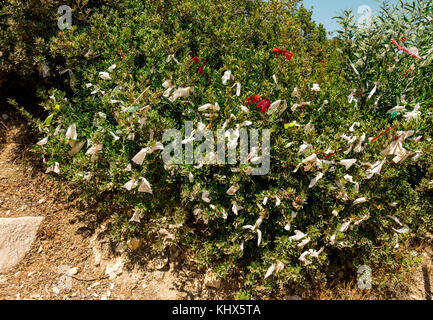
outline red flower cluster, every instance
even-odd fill
[[[265,112],[268,110],[271,104],[271,102],[267,99],[265,99],[261,100],[261,96],[257,94],[247,98],[247,106],[249,106],[257,102],[257,108],[261,108],[262,111]]]
[[[271,104],[271,102],[269,100],[265,99],[263,100],[262,101],[258,103],[257,108],[260,108],[261,106],[261,110],[264,112],[266,112],[269,108]]]
[[[281,49],[277,47],[274,47],[273,50],[274,53],[283,53],[285,55],[286,59],[290,61],[292,58],[294,54],[293,53],[293,52],[286,51]]]
[[[261,98],[260,95],[256,94],[256,95],[251,96],[247,98],[247,106],[249,106],[255,103],[255,102],[259,102]]]
[[[197,59],[199,58],[195,56],[193,60],[195,64],[196,63],[199,63],[200,65],[199,70],[198,68],[198,73],[201,74],[203,73],[203,67],[199,59]]]

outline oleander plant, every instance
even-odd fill
[[[403,248],[431,231],[433,222],[432,77],[433,42],[430,34],[433,20],[433,2],[420,0],[394,5],[384,2],[378,15],[366,26],[358,26],[352,12],[343,12],[339,20],[342,28],[337,37],[329,39],[324,28],[312,21],[310,12],[297,0],[261,1],[239,0],[169,0],[79,1],[70,3],[73,13],[72,28],[59,31],[57,27],[59,1],[31,1],[13,0],[2,5],[0,75],[13,81],[35,81],[43,117],[31,117],[41,136],[34,149],[43,159],[47,172],[70,183],[80,194],[81,201],[109,219],[113,241],[126,243],[133,238],[149,243],[154,251],[163,253],[173,247],[181,248],[198,267],[214,272],[220,279],[240,279],[243,296],[256,297],[259,293],[276,294],[289,290],[301,292],[319,284],[334,281],[342,271],[347,279],[356,279],[358,268],[363,265],[393,273],[405,263]],[[226,129],[228,148],[236,150],[236,163],[215,163],[215,153],[192,163],[186,160],[187,145],[197,150],[203,141],[198,137]],[[182,141],[177,143],[182,153],[179,161],[163,161],[164,148],[172,141],[163,137],[169,129],[178,130]],[[241,132],[259,132],[258,145],[244,154],[240,151]],[[256,176],[253,171],[269,155],[269,170]],[[269,149],[264,148],[265,130],[269,130]]]

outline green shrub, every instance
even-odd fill
[[[213,269],[221,278],[239,278],[243,283],[242,297],[249,297],[262,286],[274,292],[295,286],[300,291],[314,284],[333,279],[342,270],[355,277],[357,266],[397,268],[395,229],[398,225],[386,215],[394,215],[411,230],[399,236],[399,243],[424,235],[432,223],[431,181],[433,173],[431,131],[431,54],[426,52],[432,45],[425,19],[418,22],[415,12],[431,10],[432,2],[396,9],[407,17],[407,22],[387,19],[386,10],[368,31],[356,29],[349,14],[341,19],[345,29],[338,39],[327,40],[325,30],[311,21],[311,15],[295,1],[224,1],[220,0],[152,1],[126,0],[90,13],[86,23],[51,37],[43,48],[50,50],[46,57],[61,57],[59,71],[69,69],[62,82],[48,91],[43,106],[50,116],[41,121],[42,138],[48,135],[48,143],[34,148],[47,159],[47,167],[59,162],[60,174],[80,190],[84,201],[95,206],[97,211],[112,215],[111,231],[117,241],[137,237],[156,239],[154,250],[162,250],[173,244],[184,246],[200,266]],[[202,116],[203,123],[215,131],[234,115],[227,129],[248,120],[254,129],[271,129],[271,168],[267,176],[248,175],[251,165],[164,165],[160,150],[148,155],[141,166],[130,161],[142,148],[151,147],[161,141],[164,130],[174,128],[185,132],[185,120],[193,121],[195,128],[200,121],[197,108],[208,103],[218,103],[221,108],[213,122]],[[381,153],[392,141],[398,131],[412,130],[423,137],[422,142],[406,139],[407,149],[423,151],[415,162],[411,157],[395,165],[390,155],[380,174],[366,180],[367,162],[372,164],[385,158]],[[247,115],[241,108],[247,98],[256,94],[271,101],[286,100],[289,108],[282,113],[266,114],[252,105]],[[404,36],[427,57],[419,63],[406,54],[396,54],[390,38],[400,39]],[[194,93],[190,97],[172,102],[163,96],[162,83],[169,79],[178,87],[194,87]],[[403,114],[386,114],[389,109],[404,102],[410,110],[420,102],[421,119],[405,121]],[[304,165],[294,172],[300,162],[314,153],[322,160],[333,149],[337,154],[327,157],[321,170],[307,171]],[[124,183],[144,176],[152,187],[153,194],[125,190]],[[357,135],[356,146],[363,132],[366,138],[362,152],[343,154],[349,147],[342,135]],[[368,65],[358,77],[350,65],[369,53]],[[303,247],[298,247],[299,241],[289,240],[296,230],[302,231],[310,241]],[[241,227],[255,224],[260,217],[262,240],[257,246],[257,232]],[[320,253],[307,265],[300,260],[300,256],[310,249]],[[76,125],[78,137],[76,142],[67,140],[65,132],[72,124]],[[294,52],[290,62],[281,54],[272,53],[273,46]],[[69,156],[71,146],[80,142],[88,142],[75,156]],[[357,163],[347,170],[337,161],[356,157]],[[284,269],[264,279],[268,268],[284,264]],[[86,152],[90,147],[102,145],[100,153],[92,159]],[[111,80],[102,80],[99,75],[114,64],[116,68],[110,74]],[[221,78],[230,69],[235,79],[224,86]],[[319,171],[325,174],[313,188],[308,187]],[[349,173],[359,185],[359,191],[343,177]],[[346,232],[337,232],[349,218],[354,219]],[[347,103],[352,87],[359,104]],[[129,222],[134,212],[141,213],[141,223]],[[231,211],[233,201],[244,208],[236,215]],[[232,196],[227,195],[227,190],[236,183],[240,189]],[[204,190],[209,192],[211,206],[201,198]],[[353,206],[354,199],[366,197],[368,202]],[[377,136],[389,127],[393,128],[371,143],[368,138]],[[311,103],[292,111],[290,107],[299,102]],[[413,63],[416,69],[406,77],[402,75]],[[242,83],[241,96],[237,97],[235,82]],[[203,73],[199,75],[195,55],[203,65]],[[353,134],[348,131],[354,122],[361,122]],[[371,99],[367,98],[377,81],[377,92]],[[312,145],[302,153],[298,152],[303,143]],[[279,90],[271,78],[275,74],[278,80]],[[314,84],[320,85],[320,92],[311,90]],[[173,54],[180,64],[166,58]],[[394,30],[397,34],[388,34],[383,30]],[[366,217],[358,226],[352,223]],[[291,94],[298,88],[299,98]],[[290,221],[290,232],[284,229]],[[130,163],[132,171],[124,171]],[[386,72],[395,63],[394,71]],[[358,70],[365,65],[360,60]],[[175,239],[166,238],[171,233]]]

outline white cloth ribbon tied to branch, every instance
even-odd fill
[[[397,233],[402,234],[406,233],[411,230],[410,229],[408,225],[404,224],[401,223],[397,217],[388,215],[387,217],[391,219],[401,226],[403,227],[399,229],[391,228]]]
[[[189,97],[193,92],[194,94],[194,88],[192,87],[187,87],[185,88],[179,88],[174,91],[172,96],[169,99],[170,102],[174,102],[178,99],[180,98],[184,98]]]
[[[233,76],[231,71],[229,70],[227,70],[222,77],[222,81],[223,85],[226,85],[228,81],[232,81],[234,80],[234,76]]]
[[[303,262],[305,266],[306,266],[312,263],[312,261],[307,257],[314,258],[318,258],[320,254],[324,249],[323,247],[318,251],[312,249],[308,249],[310,250],[303,252],[299,258],[299,260]]]
[[[163,150],[164,147],[162,143],[161,142],[157,142],[154,146],[150,147],[147,147],[142,149],[136,154],[132,160],[135,163],[139,165],[142,165],[144,161],[147,154],[150,154],[156,151],[157,150]]]
[[[140,177],[138,180],[134,179],[132,179],[125,184],[124,187],[126,189],[129,191],[133,190],[134,189],[140,184],[140,186],[138,190],[140,192],[146,192],[152,194],[152,189],[149,182],[143,177]],[[141,185],[140,183],[141,181]]]
[[[381,152],[381,154],[386,156],[390,155],[394,155],[396,156],[392,159],[394,163],[398,163],[405,160],[411,153],[410,151],[406,150],[403,146],[404,141],[415,133],[413,130],[409,130],[411,131],[401,131],[397,132],[397,138],[387,147]]]
[[[42,146],[47,144],[48,142],[48,138],[49,138],[48,136],[44,138],[38,142],[37,141],[37,145]]]
[[[49,173],[53,172],[57,174],[61,174],[60,173],[59,163],[57,162],[55,162],[55,164],[48,167],[45,173]]]
[[[99,72],[99,76],[102,80],[106,80],[107,81],[112,80],[110,74],[107,72]]]
[[[232,212],[237,216],[239,211],[245,208],[243,207],[238,205],[234,202],[232,206]]]
[[[97,144],[95,145],[94,145],[87,150],[86,155],[91,155],[91,159],[94,161],[96,161],[98,158],[101,151],[103,147],[103,145],[101,144]]]
[[[346,174],[344,177],[345,180],[355,185],[355,191],[358,192],[359,192],[359,183],[353,180],[353,177],[350,175]]]
[[[174,61],[177,65],[181,65],[181,63],[179,63],[179,61],[175,58],[174,54],[169,54],[171,55],[168,55],[166,62],[169,63],[167,62]]]
[[[313,154],[311,155],[302,161],[302,165],[303,163],[305,165],[304,170],[305,171],[307,172],[312,170],[313,166],[315,166],[319,169],[322,169],[322,161],[318,158],[316,154]]]
[[[140,192],[144,192],[148,193],[153,194],[153,192],[150,184],[144,177],[140,177],[141,184],[140,185],[138,191]]]
[[[276,90],[280,90],[280,87],[278,83],[276,75],[274,74],[272,77],[273,80],[276,86]]]
[[[350,132],[354,132],[355,130],[355,126],[358,127],[360,127],[360,122],[354,122],[350,128],[349,129]]]
[[[381,170],[386,161],[386,157],[384,160],[380,161],[378,161],[372,165],[370,166],[372,167],[368,168],[365,174],[366,174],[366,179],[370,179],[372,178],[374,174],[380,175]]]
[[[257,232],[258,238],[257,246],[261,246],[260,245],[262,238],[262,234],[261,230],[258,229],[263,221],[263,219],[261,216],[256,222],[254,226],[249,225],[245,225],[241,228],[244,229],[249,229]]]
[[[368,100],[371,99],[376,92],[377,90],[378,83],[376,82],[374,87],[369,94],[368,98],[367,98]]]
[[[352,219],[348,219],[350,220],[343,223],[342,224],[339,230],[338,231],[343,233],[347,231],[351,223],[352,223]]]
[[[72,140],[77,140],[77,135],[76,126],[75,124],[71,124],[68,128],[66,134],[66,138]]]
[[[409,121],[413,119],[419,119],[421,115],[421,112],[419,111],[420,107],[421,107],[419,103],[417,104],[416,104],[412,112],[407,112],[402,116],[408,121]]]
[[[362,203],[367,202],[367,199],[364,197],[356,199],[353,203],[353,205],[361,204]]]
[[[207,111],[208,110],[212,112],[216,112],[220,111],[220,107],[218,103],[213,104],[210,103],[203,105],[200,107],[198,109],[199,112]]]
[[[315,186],[315,184],[325,175],[321,172],[319,172],[316,177],[312,180],[311,181],[309,185],[309,188],[311,188]]]
[[[280,261],[279,260],[276,264],[272,264],[267,271],[264,278],[265,279],[272,275],[274,272],[277,273],[278,273],[284,269],[285,265]]]
[[[314,83],[311,89],[311,90],[315,92],[319,92],[321,89],[319,85],[320,84]]]
[[[236,86],[236,96],[238,96],[238,98],[241,94],[241,84],[240,82],[236,82],[232,87],[232,88]]]
[[[343,159],[345,160],[340,160],[339,163],[340,164],[344,166],[346,170],[350,169],[353,165],[354,164],[357,162],[357,159]]]
[[[163,97],[167,98],[169,97],[171,92],[175,87],[175,86],[172,82],[172,80],[167,80],[162,84],[163,88],[165,88],[166,89],[163,94]]]
[[[210,194],[209,191],[205,190],[202,193],[202,200],[206,203],[210,203],[209,194]]]
[[[226,193],[229,195],[233,196],[239,189],[240,187],[237,183],[235,184],[228,189]]]

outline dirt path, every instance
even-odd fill
[[[15,267],[0,275],[0,299],[178,299],[234,299],[237,289],[216,289],[207,287],[204,274],[194,270],[194,266],[185,259],[172,263],[169,257],[151,257],[147,246],[134,252],[120,248],[113,248],[110,244],[106,230],[107,221],[102,223],[84,209],[80,210],[76,201],[67,197],[72,193],[65,185],[46,176],[39,167],[28,163],[29,136],[26,126],[12,115],[9,121],[0,125],[0,161],[0,218],[32,216],[40,216],[44,217],[35,241],[26,256]],[[415,252],[425,258],[425,264],[414,269],[410,277],[403,281],[403,286],[396,287],[387,297],[397,299],[432,299],[431,289],[432,269],[432,259],[431,241],[429,245],[418,248]],[[317,293],[307,298],[330,299],[374,299],[381,298],[371,291],[366,295],[341,286]]]

